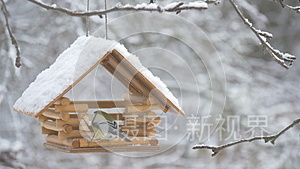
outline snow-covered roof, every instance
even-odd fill
[[[163,82],[157,77],[152,74],[148,69],[144,67],[136,56],[129,53],[125,47],[118,42],[101,38],[91,36],[87,37],[83,36],[77,39],[69,48],[65,50],[49,68],[41,72],[37,77],[23,93],[21,97],[16,102],[13,107],[15,111],[37,117],[44,111],[50,107],[53,103],[67,92],[84,77],[99,64],[103,56],[104,56],[109,52],[115,49],[121,54],[155,86],[166,98],[170,100],[173,105],[180,109],[178,101]]]

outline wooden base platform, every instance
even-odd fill
[[[107,152],[140,152],[155,151],[159,151],[161,147],[157,146],[144,145],[138,146],[116,146],[98,147],[80,148],[74,148],[58,144],[47,142],[43,144],[45,145],[44,146],[49,149],[56,150],[68,153],[88,153]]]

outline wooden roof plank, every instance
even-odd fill
[[[133,86],[140,92],[147,97],[150,96],[154,97],[159,103],[162,110],[165,112],[169,110],[174,113],[178,113],[182,115],[185,115],[183,111],[172,103],[166,96],[162,94],[162,92],[158,90],[154,84],[153,84],[140,72],[124,57],[116,50],[112,50],[111,55],[106,55],[106,62],[102,62],[101,65],[102,65],[106,68],[107,66],[105,65],[110,64],[110,70],[108,70],[111,74],[115,76],[121,73],[123,74],[123,76],[118,78],[123,78],[123,84],[126,86]],[[125,85],[124,83],[125,81],[126,83]]]

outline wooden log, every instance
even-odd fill
[[[105,100],[101,101],[72,101],[71,104],[87,104],[90,109],[96,109],[103,108],[101,109],[118,108],[123,108],[127,106],[128,105],[132,105],[130,101],[125,101],[121,100],[117,101],[116,99],[116,101],[108,100]]]
[[[80,132],[82,136],[82,137],[87,138],[88,138],[92,139],[94,136],[94,132],[92,131],[84,131],[80,130]]]
[[[150,111],[155,110],[159,110],[160,108],[158,104],[153,104],[155,105],[132,105],[126,106],[125,111],[125,113],[140,112]]]
[[[69,113],[70,118],[78,118],[78,113]]]
[[[118,138],[111,140],[103,140],[93,141],[89,141],[85,139],[79,139],[80,145],[80,147],[98,147],[103,146],[101,147],[112,146],[120,146],[133,145],[137,144],[142,145],[146,145],[150,144],[150,145],[154,146],[158,145],[158,141],[156,138],[152,138],[150,139],[146,137],[134,137],[130,139],[133,142],[127,142],[119,138]]]
[[[147,101],[148,97],[144,96],[141,96],[128,93],[124,93],[126,94],[123,94],[122,98],[126,101],[128,101],[132,103],[145,103]]]
[[[85,119],[88,121],[91,121],[93,119],[94,113],[78,113],[79,120],[80,119],[84,118],[84,117],[89,119],[90,120]],[[118,120],[124,120],[125,118],[123,115],[123,113],[106,113],[110,115],[114,118],[114,120],[120,121]]]
[[[155,98],[149,97],[145,102],[145,104],[149,105],[158,104],[157,100]]]
[[[57,106],[56,104],[55,108],[55,112],[87,112],[88,110],[88,105],[86,104],[69,104],[71,105],[63,106]]]
[[[62,119],[62,120],[66,121],[70,119],[70,116],[68,112],[59,112],[59,113],[52,109],[50,109],[46,110],[43,114],[44,116],[54,119]]]
[[[135,128],[138,129],[147,130],[147,131],[155,129],[155,125],[151,123],[145,123],[137,125],[139,127]]]
[[[75,138],[82,138],[82,136],[79,130],[73,130],[73,131],[69,133],[59,132],[58,133],[59,140],[60,139]]]
[[[43,122],[49,119],[51,120],[55,120],[55,119],[47,117],[43,115],[40,115],[38,118],[38,122]]]
[[[78,148],[80,147],[80,143],[78,139],[59,139],[57,135],[49,135],[47,136],[46,137],[46,141],[49,142],[63,145],[68,146],[74,148]]]
[[[91,116],[89,115],[93,115],[86,112],[78,112],[77,115],[78,119],[80,120],[84,118],[88,118]]]
[[[155,118],[148,123],[150,123],[155,125],[159,125],[161,122],[161,118],[159,117],[157,117]]]
[[[143,93],[148,93],[150,92],[145,86],[141,84],[141,82],[136,79],[135,76],[138,72],[138,71],[132,69],[132,71],[128,71],[124,66],[125,66],[126,62],[122,62],[118,63],[115,59],[111,58],[109,58],[109,64],[111,64],[115,69],[116,67],[114,74],[121,74],[123,77],[140,91]]]
[[[66,121],[61,120],[57,119],[59,120],[56,120],[56,126],[59,127],[60,127],[67,124],[71,125],[72,127],[76,127],[77,126],[78,127],[80,123],[78,118],[70,118],[70,119]]]
[[[93,130],[92,126],[84,125],[80,125],[79,128],[80,131],[93,131]]]
[[[56,131],[50,130],[43,127],[41,127],[41,134],[52,134],[56,135],[59,133]]]
[[[133,129],[131,130],[126,131],[126,129],[124,129],[123,134],[127,135],[128,136],[139,137],[143,137],[156,136],[156,131],[154,129],[146,131],[138,130]],[[81,137],[91,138],[91,139],[93,138],[95,133],[94,134],[93,130],[89,130],[87,131],[83,130],[79,130],[81,135]]]
[[[159,142],[158,141],[156,138],[151,138],[149,141],[150,145],[153,146],[157,146]]]
[[[124,120],[125,118],[123,115],[123,113],[107,113],[113,117],[113,119],[119,121],[120,120]]]
[[[56,131],[61,132],[70,133],[73,129],[73,127],[71,125],[67,124],[64,125],[60,127],[61,126],[56,126],[56,123],[55,122],[45,121],[43,123],[42,121],[42,126],[47,129]]]
[[[114,120],[124,120],[125,116],[124,118],[123,113],[106,113],[113,117]],[[94,113],[87,113],[86,115],[90,120],[91,121],[93,119]]]
[[[65,97],[61,97],[61,98],[57,100],[54,104],[55,105],[61,105],[65,106],[70,104],[70,99]]]
[[[115,69],[108,63],[109,59],[110,58],[105,58],[101,63],[101,65],[107,69],[110,73],[120,81],[123,85],[128,87],[130,92],[136,95],[142,95],[140,96],[144,95],[135,87],[131,84],[126,81],[120,73],[115,73]]]

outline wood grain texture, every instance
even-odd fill
[[[46,141],[49,142],[63,145],[68,146],[73,148],[77,148],[80,147],[80,143],[78,139],[59,139],[57,135],[49,135],[47,136],[46,137]]]
[[[61,132],[68,133],[72,132],[73,128],[71,125],[67,124],[66,124],[62,126],[56,126],[56,123],[54,122],[49,121],[45,121],[41,123],[42,127],[43,127],[50,130]]]
[[[64,106],[56,105],[55,108],[55,112],[87,112],[88,110],[88,105],[86,104],[71,104],[69,105]]]

